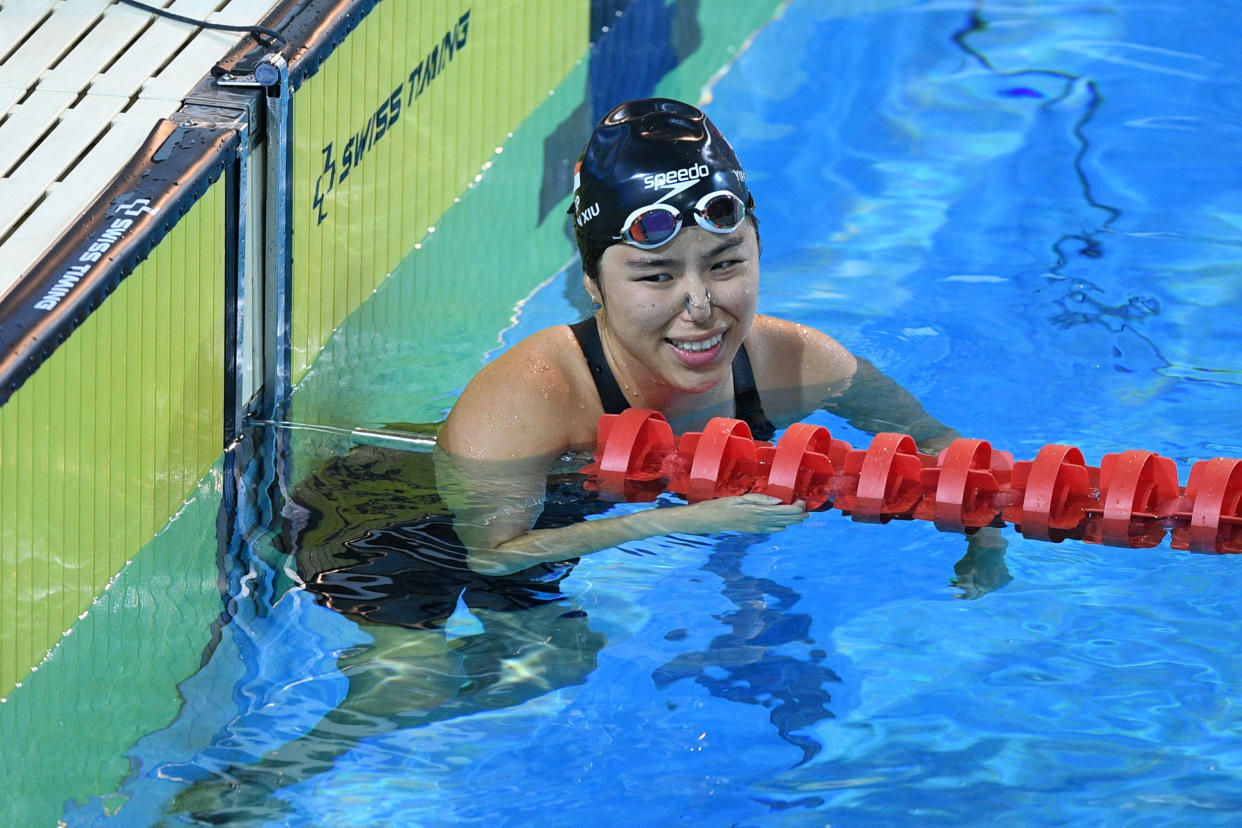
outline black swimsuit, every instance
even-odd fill
[[[372,622],[424,629],[440,629],[462,601],[469,607],[508,612],[564,600],[558,586],[577,560],[538,564],[514,575],[495,577],[472,572],[466,564],[467,553],[454,531],[451,515],[406,516],[401,513],[420,511],[398,484],[385,488],[386,481],[434,479],[430,468],[409,470],[405,475],[392,471],[406,464],[429,463],[430,457],[368,446],[326,461],[312,477],[317,485],[289,495],[306,510],[305,525],[294,541],[295,549],[325,547],[330,553],[331,563],[316,565],[313,555],[297,554],[300,576],[321,603],[343,613],[361,616]],[[543,511],[534,528],[563,527],[610,508],[612,504],[583,489],[579,475],[550,477]],[[608,366],[593,317],[570,326],[582,347],[606,413],[619,413],[630,407]],[[763,413],[746,349],[741,346],[732,364],[736,416],[747,423],[756,439],[770,439],[775,429]],[[345,508],[345,502],[364,499],[375,520],[357,520],[358,507]]]
[[[569,326],[577,339],[588,364],[605,412],[609,414],[618,414],[631,407],[620,388],[606,359],[601,342],[595,317],[589,318]],[[755,439],[770,440],[776,429],[763,412],[750,362],[744,344],[739,349],[732,363],[734,390],[735,416],[748,424]]]
[[[316,595],[318,602],[344,614],[358,615],[371,622],[420,629],[441,629],[461,601],[471,608],[501,612],[520,610],[565,600],[559,584],[571,571],[577,559],[537,564],[520,572],[504,576],[489,576],[471,571],[467,564],[467,552],[454,530],[451,515],[435,514],[411,520],[377,521],[375,526],[355,526],[333,550],[335,566],[328,569],[301,572],[307,590]],[[561,475],[549,479],[544,508],[533,529],[561,527],[580,522],[590,515],[602,513],[613,505],[582,489],[579,475]],[[322,514],[316,514],[311,526],[325,519]]]

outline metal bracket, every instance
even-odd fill
[[[291,387],[291,327],[292,305],[291,241],[292,227],[291,179],[292,173],[292,94],[287,63],[279,53],[265,55],[248,73],[226,72],[216,79],[217,86],[262,89],[265,101],[264,228],[262,390],[259,417],[276,421],[287,402]]]

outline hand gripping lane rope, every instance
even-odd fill
[[[959,438],[936,457],[919,453],[910,434],[878,433],[866,450],[855,449],[820,426],[800,423],[790,426],[776,444],[755,440],[743,420],[712,418],[701,432],[689,432],[676,439],[661,413],[633,408],[618,415],[604,415],[599,422],[595,461],[581,470],[590,477],[587,485],[613,500],[650,501],[665,489],[693,502],[752,492],[765,493],[788,503],[802,499],[809,510],[836,508],[857,521],[884,522],[893,519],[928,520],[941,530],[972,532],[983,526],[1011,524],[1025,537],[1056,542],[1069,538],[1115,546],[1154,548],[1169,534],[1172,548],[1199,552],[1242,553],[1242,459],[1218,458],[1196,461],[1183,488],[1174,461],[1149,451],[1133,450],[1105,455],[1098,466],[1087,466],[1078,447],[1046,444],[1031,461],[1014,461],[1011,453],[993,449],[986,440]]]

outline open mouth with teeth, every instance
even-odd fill
[[[706,351],[718,345],[723,339],[724,333],[722,332],[708,339],[699,341],[690,341],[667,338],[666,341],[679,349],[694,352]]]
[[[725,335],[724,330],[706,339],[700,340],[686,340],[670,338],[664,339],[672,348],[677,357],[684,363],[691,366],[698,366],[712,362],[718,354]]]

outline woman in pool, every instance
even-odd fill
[[[434,501],[421,455],[361,447],[332,460],[290,495],[299,528],[290,542],[306,587],[328,606],[357,618],[372,641],[341,653],[340,668],[349,681],[348,695],[312,731],[264,754],[253,764],[229,765],[248,745],[246,724],[217,738],[202,765],[222,751],[225,769],[183,790],[172,810],[213,813],[212,822],[281,810],[271,792],[327,770],[362,737],[520,703],[550,690],[584,682],[605,642],[573,599],[558,592],[570,559],[629,541],[667,533],[774,532],[806,518],[805,506],[749,495],[588,521],[582,518],[608,505],[547,484],[564,454],[594,448],[598,417],[634,406],[660,410],[678,432],[699,429],[713,416],[739,416],[761,437],[824,406],[866,429],[910,432],[924,450],[937,451],[957,436],[891,380],[820,331],[757,313],[759,239],[753,201],[735,154],[701,110],[676,101],[652,98],[620,105],[598,124],[580,161],[571,213],[583,262],[584,284],[598,311],[585,322],[542,330],[501,355],[471,381],[440,432],[435,463],[436,488],[454,517],[425,513]],[[740,649],[759,657],[781,634],[765,631],[774,614],[763,597],[773,584],[739,572],[743,545],[712,558],[739,610],[732,625],[744,632],[719,639],[731,655],[719,669],[710,650],[675,659],[654,677],[664,683],[718,669],[742,672],[747,687],[757,682],[735,655]],[[820,717],[834,675],[826,668],[782,654],[784,668],[801,676],[794,686],[770,689],[787,706],[774,721],[785,737],[807,750],[813,743],[788,733]],[[480,622],[482,630],[448,641],[443,627],[462,602]],[[993,573],[975,582],[979,532],[958,567],[959,586],[1004,582]],[[715,673],[705,679],[709,688],[722,684]]]
[[[480,371],[468,385],[440,432],[437,470],[442,494],[456,515],[455,529],[469,551],[468,567],[483,574],[504,575],[655,535],[722,531],[775,532],[806,518],[804,503],[786,505],[769,496],[752,494],[545,529],[531,529],[541,512],[544,481],[557,456],[594,447],[599,416],[633,406],[661,411],[676,433],[700,429],[713,416],[744,418],[757,438],[770,438],[774,422],[788,424],[823,406],[867,430],[893,430],[911,433],[924,451],[939,451],[958,434],[924,412],[909,393],[823,332],[757,313],[760,242],[754,200],[733,149],[701,110],[679,101],[655,98],[617,105],[595,128],[577,165],[571,214],[584,271],[583,284],[597,311],[578,325],[549,327],[516,345]]]

